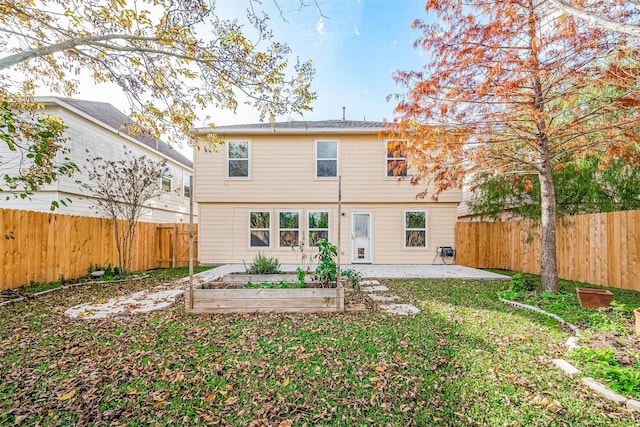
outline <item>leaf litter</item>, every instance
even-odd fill
[[[275,426],[330,425],[492,425],[496,422],[544,425],[632,425],[634,415],[599,400],[543,364],[557,355],[563,336],[526,318],[515,321],[502,305],[484,301],[470,307],[486,317],[489,304],[491,319],[478,326],[465,321],[446,296],[438,301],[438,286],[425,282],[391,282],[387,285],[406,299],[429,308],[412,318],[392,318],[373,311],[322,316],[288,314],[215,316],[186,314],[180,304],[163,311],[116,319],[87,320],[67,318],[64,309],[83,301],[122,295],[155,285],[150,278],[142,283],[61,291],[40,300],[18,303],[0,311],[0,371],[4,379],[0,387],[0,424],[81,425],[190,424]]]

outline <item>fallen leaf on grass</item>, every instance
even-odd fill
[[[76,394],[76,390],[74,389],[62,395],[57,397],[56,399],[62,401],[68,400]]]
[[[232,397],[231,397],[225,400],[225,406],[231,406],[238,402],[239,398],[236,396]]]
[[[282,382],[282,386],[285,387],[289,385],[290,381],[289,377],[288,377]]]
[[[283,421],[279,423],[278,427],[291,427],[292,425],[292,421],[288,419],[287,420],[283,420]]]
[[[216,391],[215,391],[211,393],[204,398],[204,402],[208,403],[212,401],[215,397],[217,393]]]
[[[166,404],[168,403],[164,400],[158,400],[160,401],[156,401],[153,405],[154,408],[158,408],[158,407]]]

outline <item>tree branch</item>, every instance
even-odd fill
[[[579,18],[585,20],[593,26],[612,31],[629,35],[635,37],[640,37],[640,27],[635,25],[618,22],[607,19],[596,15],[583,9],[574,6],[568,3],[564,0],[551,0],[552,3],[559,9],[565,13]],[[629,2],[634,4],[636,7],[640,7],[640,1],[628,0]]]

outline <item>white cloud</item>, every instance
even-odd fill
[[[316,30],[319,35],[324,37],[325,36],[327,35],[325,28],[324,18],[323,20],[322,16],[316,24]]]
[[[372,87],[368,86],[364,89],[363,94],[364,95],[368,95],[369,92],[371,88]]]
[[[358,24],[354,24],[354,33],[356,36],[360,36],[360,34],[361,34],[359,29],[357,25]]]

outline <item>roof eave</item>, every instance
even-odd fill
[[[376,135],[385,130],[383,127],[377,128],[364,127],[360,128],[318,128],[311,127],[307,128],[281,128],[277,129],[267,128],[247,128],[227,129],[205,128],[198,128],[193,132],[197,135],[206,135],[210,134],[227,135],[258,135],[281,134],[295,135],[312,134],[330,134],[334,135],[343,134],[367,134]]]

